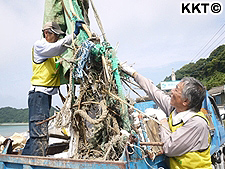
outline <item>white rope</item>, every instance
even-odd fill
[[[131,146],[135,147],[139,149],[144,153],[142,154],[145,154],[144,150],[137,146],[133,144],[128,144]],[[144,160],[147,165],[152,169],[155,169],[147,162],[146,157],[143,157]],[[139,157],[142,157],[140,156],[139,156],[137,152],[136,152]],[[135,151],[135,150],[134,149],[134,151]]]

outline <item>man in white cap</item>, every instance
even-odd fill
[[[57,94],[60,84],[59,65],[56,61],[59,59],[61,54],[68,49],[62,44],[70,45],[72,43],[72,39],[73,35],[68,35],[63,38],[59,40],[60,35],[64,35],[65,34],[61,29],[59,25],[55,22],[47,22],[43,27],[43,38],[35,42],[32,51],[32,65],[33,75],[31,79],[31,83],[32,85],[29,91],[28,105],[29,107],[29,131],[30,137],[27,142],[22,153],[24,155],[42,156],[46,156],[47,149],[48,145],[48,124],[47,122],[40,125],[36,125],[36,123],[44,120],[49,118],[49,112],[51,107],[51,103],[52,95]],[[75,25],[74,38],[78,35],[82,27],[83,21],[77,21]]]

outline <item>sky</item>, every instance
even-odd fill
[[[152,79],[155,84],[163,81],[165,77],[170,75],[173,69],[176,71],[186,64],[196,61],[201,58],[207,58],[212,51],[217,47],[225,43],[225,11],[223,10],[218,14],[212,13],[211,8],[215,2],[220,3],[222,10],[225,5],[223,0],[214,1],[206,0],[191,1],[181,0],[172,1],[164,0],[93,0],[104,28],[107,39],[114,48],[118,44],[117,56],[121,62],[127,61],[128,65],[133,65],[133,68],[148,78]],[[45,0],[0,0],[0,19],[1,23],[0,30],[0,34],[1,38],[0,45],[1,56],[0,69],[1,74],[0,79],[0,107],[27,108],[28,91],[30,87],[30,79],[32,75],[31,56],[31,49],[34,42],[41,38],[41,30],[43,21]],[[94,15],[90,6],[89,16],[91,21],[90,29],[101,37],[101,34],[95,20]],[[53,97],[53,106],[60,106],[62,105],[58,95]],[[197,6],[202,14],[199,14],[197,10],[193,11],[191,7],[192,4]],[[196,3],[210,3],[205,7]],[[182,15],[182,2],[186,7]],[[193,3],[187,6],[188,2]],[[188,14],[188,9],[192,12]]]

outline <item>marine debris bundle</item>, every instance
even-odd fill
[[[57,115],[56,126],[59,127],[69,127],[71,136],[70,143],[70,156],[76,158],[89,158],[118,159],[123,151],[127,140],[120,132],[121,128],[127,131],[130,131],[130,123],[127,106],[110,95],[119,96],[117,79],[120,83],[120,77],[118,69],[118,63],[117,58],[113,55],[114,50],[107,43],[95,45],[92,41],[88,40],[81,45],[81,46],[77,48],[73,60],[76,62],[71,62],[70,66],[69,91],[63,106]],[[77,82],[79,85],[79,91],[77,95],[75,95],[74,90]],[[120,94],[122,97],[122,89]],[[87,49],[90,47],[91,50]]]
[[[87,24],[83,25],[83,29],[73,42],[71,46],[65,46],[69,48],[59,61],[61,64],[61,84],[68,84],[68,94],[64,100],[64,104],[56,116],[56,122],[55,126],[59,128],[66,128],[70,132],[69,157],[77,159],[94,159],[98,158],[106,160],[118,160],[122,153],[128,138],[121,134],[120,130],[131,131],[128,109],[127,105],[115,98],[115,96],[122,100],[125,100],[120,75],[119,64],[115,49],[107,41],[105,36],[102,42],[96,34],[89,31],[88,23],[89,23],[88,15],[89,1],[86,0],[82,1],[71,0],[67,1],[63,0],[59,1],[46,0],[45,9],[44,22],[51,21],[55,21],[69,34],[73,32],[74,24],[77,20],[84,20]],[[100,24],[100,22],[92,1],[91,2],[94,10]],[[103,30],[101,23],[100,25],[102,32]]]

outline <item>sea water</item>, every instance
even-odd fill
[[[0,135],[5,137],[9,137],[12,136],[15,132],[20,133],[21,133],[25,132],[29,130],[29,128],[28,124],[14,123],[3,123],[5,124],[0,124]]]

